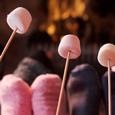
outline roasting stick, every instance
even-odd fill
[[[66,80],[68,68],[70,55],[71,52],[69,50],[67,57],[64,71],[62,83],[60,91],[60,93],[58,102],[56,114],[57,115],[61,114],[59,113],[60,111],[62,98],[64,93],[64,88]]]
[[[14,29],[10,37],[3,50],[0,56],[0,62],[1,62],[4,56],[10,45],[15,35],[18,28],[17,28],[15,29]]]
[[[114,66],[115,64],[115,45],[108,43],[106,44],[104,44],[100,49],[98,53],[98,60],[101,65],[108,68],[108,115],[112,115],[112,102],[111,97],[112,99],[111,85],[111,76],[110,67]]]
[[[63,78],[61,87],[59,97],[57,106],[56,115],[59,115],[60,113],[61,104],[63,95],[64,94],[63,91],[64,93],[64,88],[66,80],[68,68],[69,62],[70,59],[74,59],[80,56],[81,52],[80,46],[80,42],[77,36],[69,34],[70,35],[66,35],[62,38],[58,48],[58,52],[60,56],[66,59],[66,61],[64,71]]]
[[[112,98],[111,93],[112,95],[111,90],[111,78],[110,65],[110,60],[108,60],[108,114],[111,115],[112,115],[112,107],[111,96]]]

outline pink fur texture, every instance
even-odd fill
[[[29,86],[23,81],[20,78],[16,77],[12,74],[8,75],[4,76],[4,77],[1,82],[0,94],[1,102],[1,115],[31,115],[32,108],[31,107],[31,94]]]
[[[56,113],[57,104],[59,96],[60,89],[61,85],[61,81],[58,75],[50,74],[44,74],[46,75],[41,75],[36,78],[31,87],[32,91],[32,98],[33,114],[36,115],[55,115]],[[66,115],[66,111],[65,111],[66,106],[65,101],[65,96],[64,94],[63,98],[61,110],[60,115]]]

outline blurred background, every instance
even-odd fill
[[[12,32],[12,31],[6,22],[6,18],[9,13],[17,7],[23,7],[27,8],[30,12],[33,18],[33,20],[29,29],[27,33],[23,35],[16,34],[15,38],[12,43],[6,54],[4,59],[0,66],[1,77],[5,74],[13,72],[14,70],[17,66],[20,61],[21,60],[30,53],[31,53],[31,50],[27,47],[31,47],[31,43],[36,43],[37,46],[45,51],[51,60],[55,73],[57,73],[62,76],[65,60],[60,57],[57,52],[58,45],[62,37],[67,34],[74,34],[78,36],[80,40],[81,44],[82,53],[79,59],[73,60],[71,60],[69,68],[69,72],[76,64],[87,63],[88,63],[94,66],[97,70],[100,76],[105,70],[105,68],[100,66],[97,60],[97,54],[100,47],[104,44],[109,42],[114,44],[115,40],[115,19],[114,21],[115,15],[115,1],[113,0],[28,0],[17,0],[9,0],[11,1],[5,0],[1,0],[0,3],[0,46],[1,52],[8,39]],[[31,33],[35,32],[35,31],[47,33],[50,38],[45,37],[45,39],[40,36],[37,40],[32,39],[32,38],[36,38],[36,35]]]

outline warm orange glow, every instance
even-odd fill
[[[48,3],[49,8],[48,6],[49,12],[49,20],[55,20],[55,21],[60,19],[60,12],[59,7],[58,0],[49,0],[49,5]]]
[[[83,16],[83,15],[85,8],[85,4],[84,0],[74,0],[70,1],[66,0],[62,0],[61,2],[58,0],[49,0],[49,6],[48,4],[49,8],[48,6],[49,10],[49,20],[54,20],[52,21],[56,20],[55,21],[62,19],[66,19],[71,16],[72,17],[74,18],[78,16],[78,17]]]
[[[79,16],[79,17],[83,15],[85,8],[85,4],[83,0],[74,0],[74,2],[71,8],[71,15],[72,17],[76,17]]]
[[[53,35],[55,33],[56,29],[55,25],[54,24],[50,24],[47,29],[47,31],[49,35]]]

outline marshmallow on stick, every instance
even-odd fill
[[[13,31],[4,49],[3,50],[2,54],[0,56],[0,61],[1,61],[5,54],[8,48],[16,33],[16,32],[20,34],[22,34],[26,33],[29,27],[32,20],[32,17],[28,10],[22,7],[19,7],[14,10],[9,14],[8,14],[7,18],[7,22],[10,27]]]
[[[100,49],[98,53],[98,60],[101,65],[105,67],[108,67],[108,60],[110,60],[110,66],[114,66],[115,64],[115,45],[108,43],[104,45],[100,48]]]
[[[60,114],[60,110],[62,98],[64,90],[64,87],[66,79],[69,62],[69,59],[74,59],[79,57],[81,53],[80,42],[78,37],[74,35],[68,34],[70,35],[66,35],[62,38],[58,48],[58,52],[60,56],[66,59],[66,61],[63,77],[62,84],[61,86],[59,98],[56,112],[56,115],[59,115]]]
[[[104,45],[100,48],[98,55],[98,57],[97,57],[100,64],[105,67],[108,67],[108,111],[109,115],[112,115],[112,111],[111,96],[111,78],[110,67],[114,66],[115,64],[115,46],[112,44],[109,43]]]

